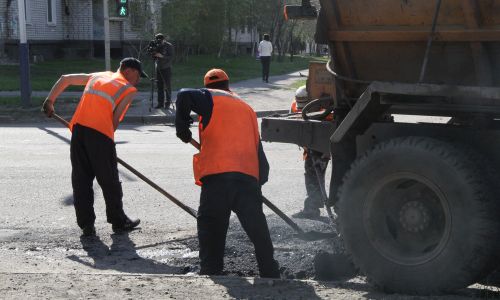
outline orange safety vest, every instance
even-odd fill
[[[213,99],[213,107],[209,125],[204,129],[200,115],[199,120],[199,132],[201,148],[199,153],[193,155],[193,168],[196,185],[202,185],[201,180],[204,176],[229,172],[237,172],[249,175],[259,179],[259,170],[258,149],[260,140],[256,115],[252,108],[242,100],[236,94],[220,90],[209,89]]]
[[[70,123],[71,131],[76,123],[96,130],[104,134],[114,141],[113,113],[116,106],[129,94],[138,90],[126,80],[120,72],[113,72],[107,71],[93,74],[87,83],[81,99]],[[119,119],[121,122],[125,114],[128,109],[127,105]]]
[[[298,113],[299,111],[298,107],[297,109],[297,104],[296,100],[294,100],[291,105],[290,112],[293,113]]]

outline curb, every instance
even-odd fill
[[[175,115],[173,114],[171,115],[160,115],[138,116],[126,116],[122,122],[122,124],[156,124],[175,123]],[[288,110],[269,110],[267,111],[257,111],[256,114],[258,118],[260,118],[276,114],[283,114],[288,113]],[[198,115],[192,113],[191,117],[196,120]]]
[[[122,124],[146,124],[150,125],[163,124],[173,124],[175,121],[175,114],[171,114],[169,115],[134,115],[126,116],[122,122]],[[33,116],[20,116],[8,115],[0,114],[0,124],[30,123],[36,123],[45,122],[51,120],[43,115],[33,118]],[[266,110],[264,111],[257,111],[256,114],[258,118],[266,117],[277,114],[285,114],[289,112],[288,110]],[[62,113],[60,116],[67,120],[71,120],[72,114]],[[192,113],[191,117],[195,120],[197,120],[197,115]]]

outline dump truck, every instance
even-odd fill
[[[347,252],[361,272],[376,286],[392,292],[416,294],[435,294],[459,289],[482,280],[498,267],[500,246],[500,0],[319,0],[319,8],[306,0],[302,4],[285,6],[285,14],[288,19],[317,19],[315,39],[317,43],[328,45],[329,59],[327,63],[311,63],[306,87],[312,100],[303,110],[302,118],[279,116],[262,118],[261,128],[263,141],[291,143],[331,155],[331,180],[329,186],[328,205],[334,208],[340,233]],[[331,110],[334,116],[332,122],[322,119]]]

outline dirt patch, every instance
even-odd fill
[[[316,258],[317,264],[322,264],[324,269],[335,268],[335,266],[328,266],[324,263],[331,263],[332,259],[325,259],[328,255],[325,253],[336,254],[343,254],[343,249],[342,242],[339,237],[332,237],[320,240],[312,241],[306,241],[298,238],[295,232],[290,228],[280,219],[274,216],[267,217],[269,227],[275,250],[275,259],[279,262],[281,269],[282,277],[288,279],[316,279],[316,274],[314,264]],[[234,218],[230,224],[226,241],[225,260],[224,270],[226,275],[247,277],[252,276],[259,276],[253,245],[250,241],[237,220]],[[304,220],[298,220],[298,225],[303,227],[305,231],[314,231],[327,233],[331,232],[329,225],[322,221]],[[198,241],[196,237],[181,242],[188,248],[198,252]],[[191,270],[195,272],[198,270],[199,261],[197,257],[193,257],[189,262]],[[328,280],[335,279],[336,274],[342,274],[346,271],[328,272],[322,271],[329,274]],[[319,259],[315,257],[317,253],[322,253]],[[341,257],[347,256],[338,255],[337,263]],[[353,277],[357,274],[349,274]],[[343,264],[341,268],[346,268]],[[324,279],[323,274],[320,279]]]

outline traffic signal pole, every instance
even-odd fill
[[[110,38],[109,21],[109,17],[108,0],[103,0],[104,25],[104,46],[105,54],[105,67],[107,71],[111,71],[110,62]]]
[[[30,76],[29,53],[29,49],[27,41],[26,32],[25,7],[25,2],[21,0],[17,0],[18,8],[19,30],[19,48],[20,76],[20,80],[21,104],[23,108],[31,107],[31,91]]]

